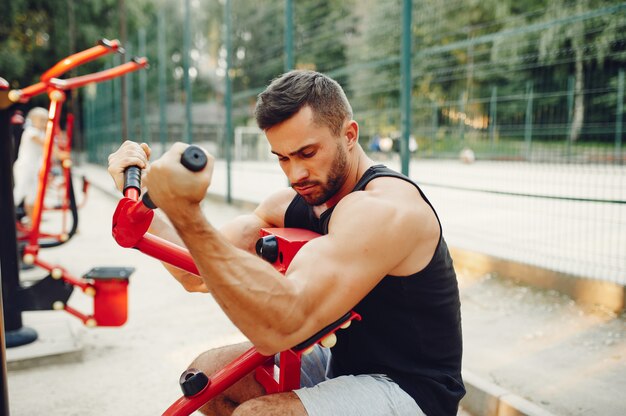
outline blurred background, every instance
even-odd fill
[[[227,201],[237,192],[234,171],[264,172],[276,163],[252,117],[256,97],[273,78],[290,69],[303,68],[324,72],[343,84],[360,126],[360,142],[372,157],[414,178],[434,201],[452,246],[583,278],[626,285],[626,158],[623,123],[626,56],[626,2],[599,0],[358,0],[195,0],[173,1],[143,0],[103,0],[83,2],[72,0],[10,0],[0,15],[0,73],[16,89],[35,83],[44,71],[67,55],[93,46],[99,38],[120,39],[128,53],[92,63],[70,75],[112,67],[135,55],[149,57],[151,69],[71,92],[65,109],[75,115],[78,127],[73,146],[85,163],[106,165],[107,157],[126,138],[150,143],[157,155],[175,141],[202,144],[224,163]],[[39,97],[28,105],[47,105],[46,97]]]

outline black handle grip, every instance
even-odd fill
[[[181,164],[189,170],[195,172],[201,171],[206,165],[208,161],[207,156],[201,148],[195,145],[189,145],[181,156]],[[142,197],[142,201],[146,207],[153,209],[158,208],[150,198],[147,191]],[[132,168],[138,169],[139,173],[138,183],[139,185],[138,190],[140,190],[141,179],[140,174],[140,170],[136,166],[127,168],[127,172]]]
[[[206,165],[208,160],[206,155],[203,150],[199,147],[195,145],[189,145],[186,149],[181,156],[181,164],[189,170],[193,172],[197,172],[202,170]]]
[[[137,166],[129,166],[124,172],[124,183],[123,194],[125,194],[128,188],[132,188],[136,189],[140,194],[141,190],[141,169]]]

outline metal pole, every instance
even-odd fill
[[[435,101],[432,105],[432,129],[431,140],[432,144],[430,152],[432,155],[435,151],[435,146],[437,139],[439,116],[439,107],[437,102]]]
[[[525,125],[524,136],[526,148],[527,160],[530,161],[531,159],[532,141],[533,105],[533,85],[532,81],[527,81],[526,91],[527,97],[527,102],[525,118]]]
[[[126,104],[123,110],[125,112],[124,119],[127,121],[123,125],[123,139],[126,140],[133,139],[131,140],[136,140],[135,136],[135,132],[133,130],[134,125],[133,118],[131,113],[131,109],[134,108],[133,101],[133,74],[127,74],[122,77],[122,82],[126,84],[125,96]],[[132,57],[132,46],[129,41],[125,48],[128,55]]]
[[[37,333],[32,329],[23,326],[18,295],[20,289],[17,242],[15,218],[15,209],[13,195],[13,177],[12,166],[13,162],[12,139],[10,132],[10,118],[12,109],[11,104],[7,97],[8,92],[4,90],[0,92],[0,201],[0,230],[0,275],[2,287],[3,309],[3,331],[7,331],[4,336],[8,348],[31,343],[37,339]],[[2,342],[3,349],[6,344]]]
[[[285,20],[284,49],[285,56],[284,69],[286,73],[294,68],[293,41],[293,21],[294,17],[293,6],[293,0],[285,0]]]
[[[147,134],[148,130],[146,116],[146,100],[147,78],[147,71],[139,71],[139,90],[140,96],[139,100],[140,116],[140,135],[141,141],[148,141]],[[146,34],[145,29],[141,28],[138,33],[139,51],[139,56],[142,57],[146,55]]]
[[[166,130],[167,126],[166,99],[166,69],[167,63],[166,59],[165,20],[165,11],[161,8],[158,15],[158,58],[159,100],[159,139],[161,146],[161,153],[165,152],[167,134]]]
[[[225,0],[224,14],[225,28],[226,63],[225,86],[225,111],[226,123],[225,152],[227,171],[227,183],[226,200],[229,205],[232,201],[231,189],[232,185],[231,176],[231,146],[233,134],[232,115],[232,91],[231,70],[232,50],[231,27],[231,0]]]
[[[410,156],[409,145],[411,126],[411,105],[412,87],[411,64],[411,51],[412,47],[411,40],[412,12],[412,0],[403,0],[402,33],[401,76],[400,94],[401,100],[401,122],[402,126],[401,155],[401,172],[405,175],[409,176],[409,166]]]
[[[497,120],[497,86],[493,86],[492,91],[490,103],[489,120],[489,130],[490,142],[492,149],[495,145],[495,140]]]
[[[624,91],[624,70],[620,68],[618,75],[617,98],[616,124],[615,131],[615,159],[616,163],[621,164],[623,163],[621,152],[622,152],[622,143],[623,121],[623,113]]]
[[[185,131],[185,140],[188,144],[192,143],[192,114],[191,103],[192,101],[190,76],[189,72],[190,68],[190,26],[191,22],[190,15],[190,0],[185,0],[184,19],[184,41],[183,60],[184,74],[185,96],[185,112],[186,116]]]
[[[125,127],[121,121],[124,114],[123,107],[123,103],[125,100],[125,98],[120,99],[122,88],[122,84],[124,81],[124,77],[113,78],[113,90],[114,92],[111,98],[111,105],[113,109],[114,118],[114,122],[117,126],[117,139],[125,139],[121,137],[123,136]],[[122,63],[121,60],[123,59],[120,54],[115,54],[113,57],[113,66],[116,66]]]
[[[464,146],[465,120],[465,93],[467,92],[463,92],[460,94],[459,101],[459,131],[460,141]]]
[[[572,134],[572,122],[573,118],[574,96],[574,90],[575,82],[574,77],[570,75],[568,79],[568,91],[567,100],[568,104],[567,123],[567,136],[566,134],[567,142],[567,151],[566,153],[567,157],[568,162],[571,158]]]
[[[2,245],[0,253],[0,260],[2,287],[0,294],[0,361],[1,369],[0,380],[3,388],[0,394],[0,413],[9,416],[8,390],[7,383],[5,337],[5,321],[3,299],[4,288],[9,277],[18,276],[17,259],[15,217],[12,188],[12,139],[10,135],[10,104],[7,97],[8,83],[0,78],[0,156],[1,160],[0,167],[0,194],[5,203],[0,204],[0,221],[9,228],[3,228],[7,231],[0,234],[0,241]],[[10,245],[5,248],[5,243]]]
[[[118,114],[121,116],[121,133],[117,138],[124,140],[128,137],[128,110],[129,104],[127,101],[127,92],[128,86],[126,82],[126,77],[121,77],[119,81],[120,85],[120,90],[116,97],[121,100],[121,107]],[[122,45],[126,46],[127,40],[127,24],[125,0],[118,0],[118,9],[119,29],[120,37]],[[126,55],[121,55],[121,63],[126,63]]]

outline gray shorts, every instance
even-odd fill
[[[387,416],[421,416],[425,415],[413,399],[394,382],[384,375],[380,374],[362,375],[350,375],[330,378],[328,372],[330,357],[330,350],[316,345],[313,352],[302,357],[301,378],[301,388],[294,391],[303,404],[309,416],[327,416],[332,415],[353,416]]]

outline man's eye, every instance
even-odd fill
[[[310,152],[306,152],[301,154],[302,157],[305,158],[310,158],[312,157],[317,153],[314,151]]]
[[[278,158],[279,162],[284,162],[288,161],[288,158],[286,157],[281,157],[279,156]]]

